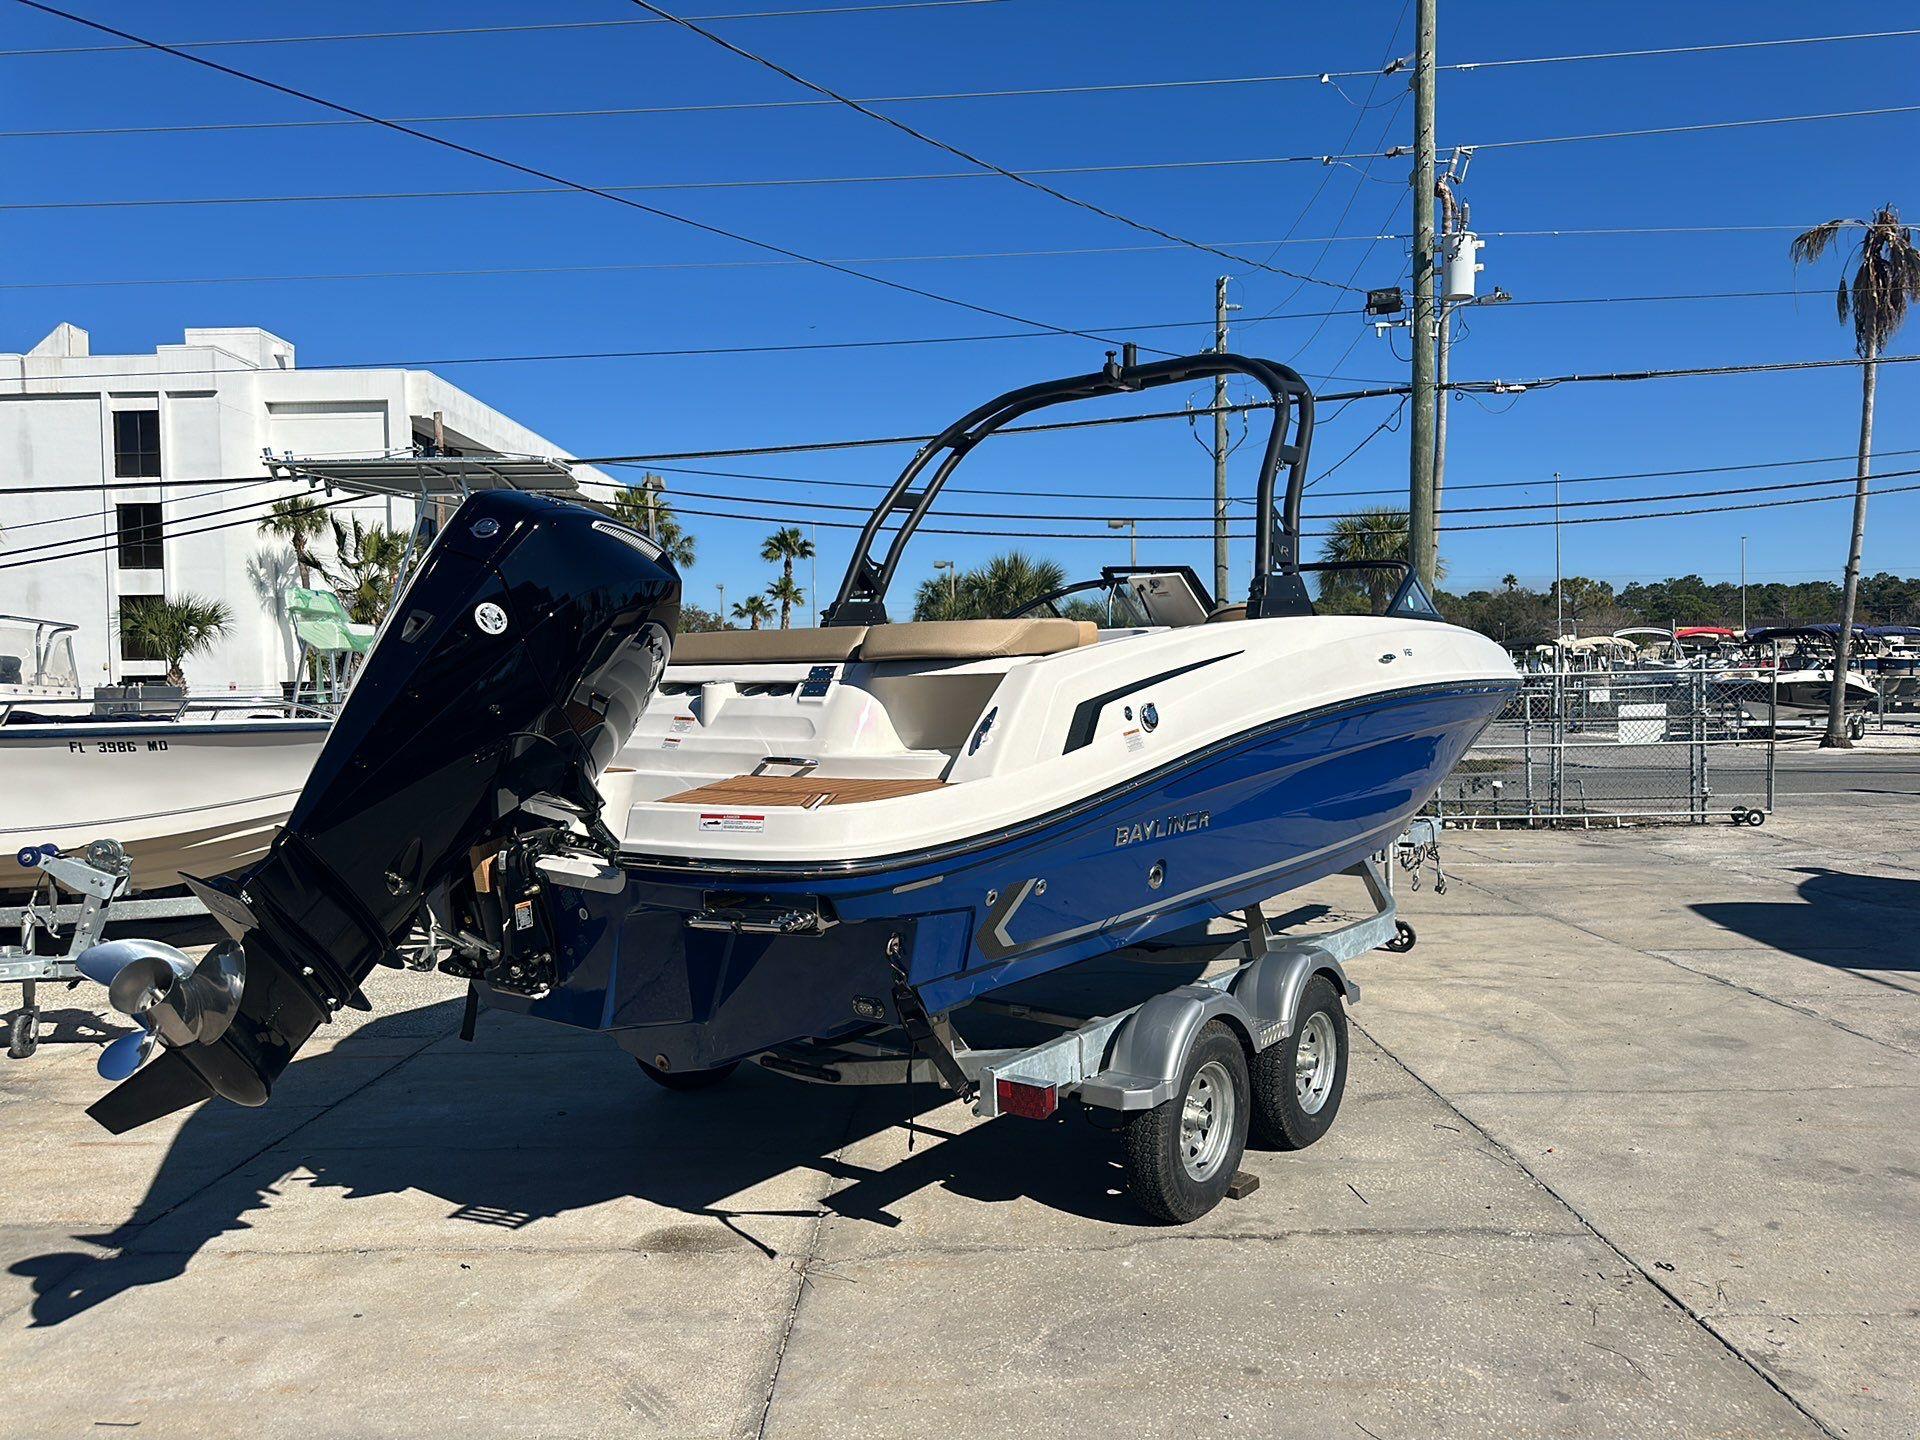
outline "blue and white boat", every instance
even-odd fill
[[[409,581],[270,856],[238,882],[199,887],[234,939],[198,965],[147,941],[101,946],[89,969],[146,1028],[102,1067],[125,1082],[93,1111],[117,1131],[211,1094],[258,1105],[304,1040],[340,1007],[365,1005],[359,984],[375,964],[430,961],[471,981],[473,1003],[611,1034],[657,1081],[679,1089],[713,1082],[748,1058],[804,1074],[803,1052],[894,1033],[965,1089],[945,1016],[996,991],[1108,953],[1177,936],[1359,864],[1387,849],[1519,682],[1499,645],[1443,621],[1410,573],[1382,615],[1317,615],[1308,587],[1298,550],[1314,401],[1299,376],[1276,363],[1219,353],[1141,365],[1131,355],[1097,372],[1011,391],[965,416],[921,449],[876,508],[820,628],[675,635],[679,577],[647,538],[582,506],[506,491],[472,496]],[[1244,602],[1217,600],[1185,567],[1117,567],[1001,619],[902,623],[885,606],[905,550],[961,459],[1002,425],[1059,403],[1220,376],[1249,376],[1271,396],[1273,422],[1260,467],[1254,575]],[[1239,1011],[1247,1057],[1197,1031],[1192,1072],[1107,1086],[1120,1108],[1171,1106],[1192,1189],[1156,1207],[1178,1218],[1223,1193],[1221,1136],[1246,1131],[1247,1067],[1285,1035],[1302,1080],[1286,1133],[1302,1144],[1330,1122],[1344,1071],[1343,975],[1330,952],[1271,972],[1273,1006],[1249,996]]]

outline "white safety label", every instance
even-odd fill
[[[731,812],[702,812],[699,816],[699,828],[703,831],[734,833],[760,833],[764,831],[765,818],[764,814],[754,814]]]

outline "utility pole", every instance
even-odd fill
[[[1214,487],[1213,537],[1214,541],[1214,597],[1217,603],[1226,599],[1229,587],[1227,460],[1228,452],[1227,427],[1228,377],[1223,374],[1215,377],[1213,395],[1213,442],[1212,446]],[[1229,276],[1217,278],[1215,293],[1215,353],[1226,353],[1228,346],[1228,312],[1238,308],[1228,302]]]
[[[1109,519],[1109,528],[1117,531],[1125,529],[1130,531],[1130,568],[1138,568],[1137,531],[1137,520],[1125,519]]]
[[[1412,404],[1409,488],[1409,556],[1423,585],[1432,590],[1437,552],[1434,499],[1437,333],[1435,305],[1435,262],[1434,207],[1436,174],[1435,101],[1437,14],[1438,0],[1417,0],[1417,33],[1413,83],[1415,103],[1415,164],[1411,181],[1413,196],[1413,264],[1414,300],[1410,331],[1412,348],[1411,400]]]
[[[1742,639],[1748,627],[1747,594],[1746,563],[1748,537],[1743,534],[1740,538],[1740,610]]]

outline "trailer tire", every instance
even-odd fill
[[[677,1092],[691,1092],[711,1088],[725,1082],[739,1066],[737,1061],[710,1069],[683,1071],[664,1071],[642,1059],[635,1057],[639,1066],[649,1079],[661,1087]]]
[[[1253,1133],[1257,1142],[1277,1149],[1298,1150],[1314,1143],[1332,1127],[1343,1097],[1349,1057],[1348,1028],[1339,989],[1325,973],[1316,974],[1303,992],[1290,1035],[1255,1056],[1251,1071]]]
[[[34,1054],[38,1044],[38,1012],[28,1010],[17,1014],[10,1028],[8,1056],[15,1059],[26,1059]]]
[[[1227,1195],[1244,1155],[1251,1103],[1246,1055],[1238,1035],[1221,1020],[1206,1023],[1190,1045],[1173,1098],[1136,1115],[1126,1126],[1124,1137],[1131,1195],[1144,1210],[1165,1222],[1186,1223],[1208,1213]]]

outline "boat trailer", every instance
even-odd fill
[[[22,986],[22,1005],[9,1026],[8,1056],[19,1060],[31,1056],[39,1044],[38,986],[43,982],[76,986],[84,977],[77,964],[80,954],[102,939],[108,920],[169,918],[202,912],[199,902],[190,898],[130,899],[132,862],[118,842],[100,839],[79,855],[63,855],[54,846],[29,846],[14,856],[21,868],[41,872],[26,902],[0,908],[0,932],[16,933],[17,943],[0,944],[0,985],[16,983]]]
[[[1249,1133],[1274,1148],[1299,1149],[1324,1135],[1339,1107],[1347,1069],[1347,1029],[1342,1008],[1360,997],[1346,964],[1371,950],[1409,951],[1417,941],[1412,927],[1398,917],[1392,870],[1405,869],[1415,885],[1429,863],[1440,877],[1437,823],[1418,820],[1392,847],[1343,872],[1364,882],[1373,913],[1331,930],[1294,938],[1274,935],[1262,904],[1245,909],[1246,933],[1193,956],[1210,973],[1111,1014],[1076,1015],[989,997],[974,1001],[961,1012],[1031,1022],[1056,1033],[1026,1047],[974,1048],[961,1037],[951,1015],[909,1017],[904,1029],[780,1048],[754,1057],[761,1068],[811,1083],[845,1085],[936,1084],[970,1101],[976,1116],[1046,1119],[1069,1097],[1125,1121],[1131,1193],[1149,1211],[1172,1222],[1197,1218],[1224,1198],[1241,1198],[1259,1183],[1238,1169]]]

